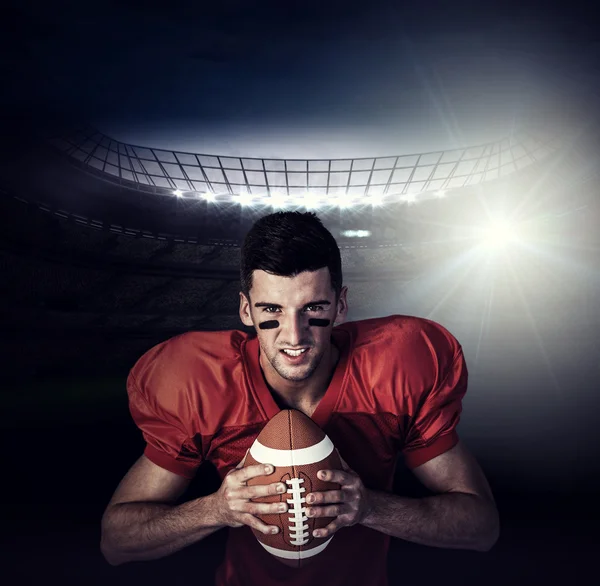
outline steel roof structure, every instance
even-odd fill
[[[75,163],[106,180],[144,192],[185,195],[209,195],[217,200],[234,201],[241,196],[245,203],[260,203],[283,207],[308,200],[325,205],[345,205],[374,198],[387,203],[433,198],[441,192],[475,185],[511,174],[545,158],[560,146],[560,137],[543,132],[526,131],[485,144],[458,149],[395,156],[346,159],[272,159],[180,152],[122,143],[91,127],[81,127],[52,138],[51,143]]]

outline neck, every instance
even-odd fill
[[[268,387],[280,407],[288,406],[302,410],[316,406],[326,393],[340,356],[340,350],[332,343],[317,369],[309,379],[304,381],[290,381],[279,376],[269,364],[263,364],[263,354],[260,355],[260,364]]]

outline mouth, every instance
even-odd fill
[[[295,350],[291,349],[283,349],[279,352],[284,355],[287,361],[293,364],[300,363],[304,361],[308,352],[309,348],[304,348]]]

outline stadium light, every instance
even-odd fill
[[[346,230],[341,232],[341,235],[347,237],[352,238],[356,237],[359,238],[363,238],[371,236],[371,232],[367,230]]]
[[[496,220],[489,225],[483,232],[483,243],[489,248],[497,249],[517,240],[518,239],[515,227],[505,220]]]
[[[289,200],[288,195],[280,192],[272,192],[269,201],[272,207],[277,209],[285,207]]]
[[[368,197],[367,201],[371,206],[375,207],[383,205],[384,197],[384,196],[380,194],[375,194],[377,195],[372,195]]]
[[[214,193],[210,192],[206,192],[201,195],[202,199],[203,199],[208,202],[214,202],[216,201],[216,197]]]
[[[307,209],[318,209],[321,205],[320,198],[316,194],[306,193],[302,199],[303,206]]]
[[[178,197],[182,197],[183,196],[183,192],[181,190],[177,189],[173,191],[173,194]]]
[[[253,195],[249,193],[246,189],[242,189],[239,195],[238,196],[234,196],[234,198],[239,204],[243,206],[247,206],[251,204],[253,199]]]
[[[341,195],[340,195],[334,200],[337,205],[342,209],[346,209],[352,207],[353,203],[353,201],[351,197],[346,193]]]

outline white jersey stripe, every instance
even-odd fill
[[[323,460],[331,454],[334,448],[333,443],[326,435],[323,440],[314,446],[292,450],[288,450],[276,449],[265,446],[256,439],[253,444],[250,450],[251,455],[258,463],[270,464],[276,467],[285,467],[300,466],[315,463]]]

